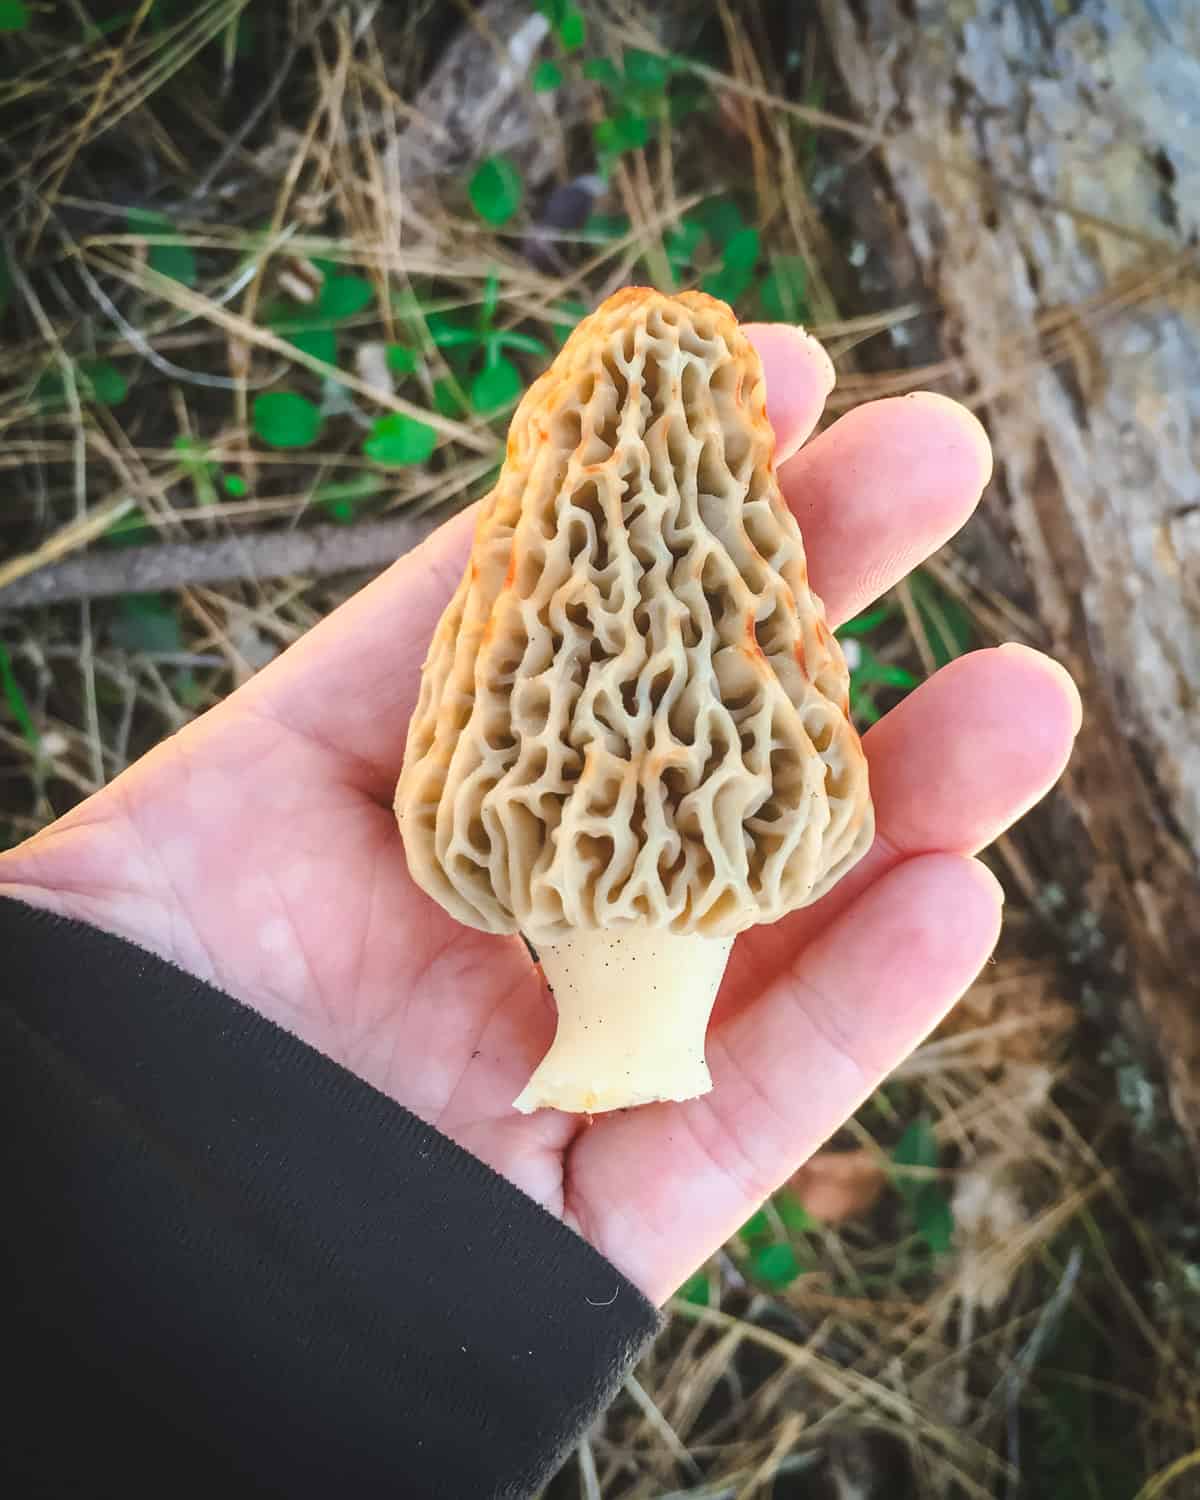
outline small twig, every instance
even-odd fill
[[[293,531],[254,533],[207,541],[162,544],[83,555],[30,573],[0,591],[0,612],[61,602],[182,588],[194,585],[302,574],[317,577],[360,570],[380,569],[415,546],[437,526],[437,517],[399,517],[351,526],[321,525]]]
[[[73,257],[77,271],[93,298],[124,336],[128,343],[161,373],[173,380],[216,389],[237,389],[237,379],[181,367],[167,360],[153,348],[144,334],[128,321],[91,272],[83,255],[70,245],[64,233],[64,241]],[[242,270],[231,285],[221,295],[211,298],[215,305],[223,305],[232,300],[266,261],[291,235],[292,229],[283,232]],[[272,384],[278,377],[281,370],[275,369],[253,385],[257,389]]]
[[[626,1378],[625,1388],[640,1410],[648,1423],[689,1478],[696,1480],[702,1479],[701,1470],[683,1442],[653,1399],[632,1374]]]
[[[152,291],[181,310],[206,319],[249,344],[263,348],[289,359],[323,379],[332,379],[379,405],[422,421],[447,437],[456,439],[475,451],[493,454],[503,447],[494,436],[415,405],[371,386],[350,371],[342,369],[288,343],[286,339],[235,314],[148,266],[139,274],[124,263],[95,258],[112,275],[136,287]]]
[[[601,1500],[601,1489],[594,1456],[589,1438],[586,1434],[581,1438],[577,1451],[577,1458],[580,1474],[581,1484],[585,1500]]]

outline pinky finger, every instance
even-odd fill
[[[910,858],[879,879],[806,946],[792,966],[770,984],[760,998],[718,1030],[709,1047],[715,1087],[710,1099],[723,1131],[742,1154],[751,1190],[770,1192],[868,1097],[881,1081],[925,1038],[973,981],[992,952],[999,936],[1003,894],[997,879],[977,859],[938,852]]]

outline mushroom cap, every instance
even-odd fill
[[[848,671],[808,580],[801,534],[778,485],[761,362],[726,304],[706,295],[629,288],[609,298],[576,328],[549,369],[528,389],[512,420],[503,472],[481,506],[470,563],[430,645],[396,795],[396,810],[412,876],[452,914],[468,926],[551,944],[573,931],[647,924],[679,932],[725,937],[814,901],[862,856],[874,833],[866,763],[848,712]]]

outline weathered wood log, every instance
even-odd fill
[[[1084,0],[1068,7],[986,0],[966,7],[935,0],[914,7],[903,0],[822,0],[829,46],[856,110],[890,137],[874,162],[879,186],[904,241],[904,256],[943,309],[941,351],[961,355],[956,391],[978,408],[992,434],[998,465],[985,529],[969,540],[974,557],[1002,588],[1012,589],[1014,549],[1052,650],[1073,670],[1083,691],[1087,719],[1066,788],[1091,838],[1091,867],[1073,872],[1119,950],[1127,951],[1131,984],[1158,1043],[1175,1118],[1200,1156],[1200,345],[1200,155],[1200,10],[1183,0]]]

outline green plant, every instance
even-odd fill
[[[846,654],[852,666],[850,677],[850,705],[854,714],[869,724],[880,720],[881,713],[875,702],[873,689],[883,687],[907,692],[918,685],[919,679],[905,668],[880,660],[869,646],[857,642],[857,651]]]
[[[364,503],[385,490],[385,484],[381,476],[373,473],[364,473],[343,481],[333,481],[318,486],[312,493],[312,503],[322,509],[335,521],[345,524],[355,520]]]
[[[513,351],[546,358],[549,352],[543,340],[514,329],[497,327],[496,318],[499,302],[499,280],[493,272],[486,279],[478,312],[474,320],[466,320],[457,314],[430,313],[425,322],[430,339],[446,356],[457,375],[469,380],[468,390],[470,403],[478,413],[486,415],[507,408],[519,395],[523,382],[521,372],[504,351]],[[436,384],[434,392],[435,405],[462,407],[461,393],[443,383],[440,395]],[[446,415],[456,415],[458,411],[447,411]]]
[[[121,404],[128,396],[128,380],[111,362],[104,360],[83,360],[73,365],[74,381],[77,395],[81,401],[93,401],[101,405],[114,406]],[[67,383],[62,369],[56,364],[44,369],[34,385],[32,396],[44,409],[50,410],[63,406],[67,400]]]
[[[9,653],[3,642],[0,642],[0,686],[11,713],[22,735],[31,748],[37,751],[40,746],[40,740],[22,690],[15,674]]]
[[[571,300],[564,300],[555,304],[549,316],[557,345],[561,347],[582,318],[587,315],[588,310],[583,303]]]
[[[705,233],[703,224],[695,218],[683,215],[664,235],[663,246],[672,280],[672,289],[679,286],[684,278],[684,272],[693,265]]]
[[[875,696],[881,688],[906,693],[920,684],[917,676],[905,667],[881,659],[867,639],[896,622],[899,613],[893,601],[887,600],[841,626],[837,631],[850,669],[850,703],[854,715],[865,724],[877,723],[881,715]],[[917,570],[907,581],[920,630],[936,668],[944,665],[970,648],[975,633],[972,618],[964,605],[938,585],[926,572]]]
[[[806,321],[809,311],[807,299],[807,267],[803,257],[792,254],[771,256],[770,266],[759,283],[758,294],[764,316],[769,320],[794,324]]]
[[[239,474],[224,474],[218,462],[211,457],[207,445],[190,434],[182,433],[173,440],[172,446],[177,455],[181,467],[192,485],[199,506],[212,506],[219,503],[218,486],[231,498],[243,498],[248,492],[248,484]]]
[[[363,277],[335,271],[326,274],[322,282],[317,304],[318,311],[326,318],[336,323],[351,318],[369,306],[374,301],[374,289],[371,283]]]
[[[566,52],[576,51],[583,45],[586,34],[585,20],[579,8],[569,0],[537,0],[537,10],[548,20],[559,43]]]
[[[255,397],[252,407],[252,425],[257,436],[269,446],[284,449],[307,447],[320,435],[323,421],[319,408],[304,396],[289,391],[263,393]]]
[[[337,335],[333,328],[307,326],[286,327],[278,325],[274,331],[278,332],[300,351],[330,364],[337,364]]]
[[[0,33],[13,33],[28,29],[30,22],[29,10],[23,0],[0,0]]]
[[[192,484],[198,506],[214,506],[220,502],[215,483],[220,474],[219,466],[209,458],[205,446],[189,434],[185,433],[177,436],[172,445],[179,458],[180,464]]]
[[[893,1181],[911,1216],[918,1236],[932,1254],[945,1254],[951,1247],[954,1225],[950,1203],[938,1182],[928,1174],[938,1167],[939,1151],[935,1134],[928,1119],[922,1115],[909,1124],[892,1153]],[[906,1172],[906,1167],[923,1169],[920,1175]]]
[[[467,414],[468,410],[467,402],[461,386],[454,376],[443,376],[434,380],[432,393],[434,409],[442,416],[452,419],[456,419]]]
[[[700,268],[699,284],[704,291],[736,305],[754,289],[760,312],[770,320],[797,323],[807,317],[807,267],[802,257],[788,254],[773,255],[761,276],[761,238],[759,228],[748,223],[736,199],[720,194],[701,203],[666,230],[662,244],[670,274],[669,291],[695,279],[695,271]],[[632,227],[626,215],[593,214],[585,227],[588,238],[601,242],[626,238]]]
[[[499,357],[489,364],[485,364],[472,382],[470,394],[472,404],[478,412],[485,414],[507,407],[516,400],[522,389],[522,380],[519,370],[507,359]]]
[[[659,289],[671,291],[696,278],[688,274],[696,264],[705,243],[706,228],[701,219],[686,214],[666,231],[661,244],[668,271],[667,283]],[[593,214],[588,219],[584,233],[591,242],[602,243],[624,240],[631,234],[632,225],[629,216],[622,214]],[[657,280],[649,256],[638,262],[643,273],[652,280]]]
[[[717,195],[704,200],[692,210],[693,217],[700,223],[718,253],[730,239],[746,227],[746,221],[741,207],[733,197],[726,195]]]
[[[120,515],[106,528],[101,540],[108,545],[121,547],[141,544],[152,539],[154,535],[154,528],[147,520],[144,512],[140,506],[133,506],[130,510]]]
[[[806,1270],[789,1242],[778,1242],[760,1247],[751,1253],[750,1270],[754,1277],[772,1289],[783,1289]]]
[[[970,648],[974,638],[974,625],[970,614],[961,601],[939,586],[927,572],[918,569],[907,582],[927,641],[936,666],[941,667]]]
[[[881,715],[875,701],[875,691],[885,687],[905,693],[918,685],[918,679],[908,669],[881,660],[865,639],[894,621],[898,613],[896,607],[889,599],[845,623],[835,632],[842,644],[850,672],[850,703],[855,716],[863,722],[870,724],[878,721]]]
[[[672,80],[687,65],[684,60],[668,54],[658,54],[635,48],[625,48],[620,68],[608,57],[593,58],[584,64],[584,76],[599,86],[605,95],[606,109],[604,117],[592,128],[600,172],[607,174],[621,154],[646,146],[657,134],[664,118],[672,120],[679,118],[679,108],[672,108],[670,88]],[[695,104],[694,90],[688,97]]]
[[[493,227],[500,227],[509,222],[519,210],[523,195],[523,180],[517,167],[503,156],[489,156],[483,160],[475,170],[468,185],[468,196],[478,216]]]
[[[322,281],[315,301],[311,307],[280,298],[267,309],[264,320],[269,328],[306,354],[335,365],[338,357],[338,327],[366,310],[374,302],[375,290],[371,282],[362,276],[344,273],[335,263],[317,259],[312,263],[322,274]]]
[[[1028,1466],[1035,1479],[1035,1492],[1064,1500],[1126,1500],[1138,1493],[1142,1476],[1136,1454],[1125,1435],[1128,1413],[1107,1411],[1103,1385],[1095,1377],[1102,1376],[1111,1357],[1092,1320],[1068,1305],[1049,1342],[1053,1365],[1038,1372],[1031,1402],[1031,1441],[1027,1441]]]
[[[752,282],[760,251],[760,233],[756,227],[745,226],[729,237],[722,248],[720,266],[703,277],[701,284],[703,290],[733,305],[740,299]]]
[[[676,1295],[681,1300],[700,1306],[709,1306],[711,1299],[711,1277],[708,1270],[702,1269],[695,1273],[680,1287]]]
[[[401,376],[405,376],[413,373],[417,366],[417,355],[415,351],[407,346],[399,343],[393,343],[386,346],[386,363],[389,370],[394,374]]]
[[[532,87],[536,93],[550,92],[560,87],[563,81],[563,73],[561,67],[551,59],[543,59],[535,68],[531,79]]]
[[[771,255],[767,268],[760,276],[761,241],[758,229],[747,223],[739,203],[727,196],[719,196],[698,205],[689,222],[699,225],[717,260],[701,280],[702,289],[734,305],[755,288],[759,311],[770,321],[800,323],[807,317],[807,266],[802,257],[794,254]],[[697,258],[695,239],[685,242],[693,260]]]
[[[896,612],[893,603],[886,601],[847,621],[839,627],[836,633],[840,640],[860,638],[869,634],[893,618]]]
[[[197,280],[197,264],[194,250],[186,244],[177,241],[173,243],[153,243],[148,246],[148,265],[153,271],[193,288]],[[161,237],[178,236],[178,231],[170,219],[160,212],[134,208],[127,213],[126,220],[128,231],[132,234]]]
[[[109,625],[109,635],[114,644],[132,652],[155,654],[172,654],[183,650],[183,639],[177,599],[172,596],[152,593],[123,595],[118,601],[115,615]]]
[[[743,1254],[745,1269],[751,1277],[772,1290],[781,1290],[813,1267],[807,1246],[796,1247],[794,1236],[806,1234],[820,1227],[796,1197],[785,1189],[775,1194],[741,1226],[737,1236]]]
[[[388,413],[375,421],[362,447],[366,456],[384,466],[406,466],[424,463],[432,454],[437,444],[437,431],[429,424],[403,413]]]
[[[737,304],[753,290],[760,313],[770,321],[802,323],[808,315],[807,290],[807,266],[802,256],[791,254],[775,254],[770,257],[765,272],[761,268],[761,241],[758,229],[746,223],[741,209],[735,200],[726,197],[712,200],[698,208],[696,216],[718,257],[718,264],[706,274],[701,283],[703,289],[731,304]]]
[[[590,241],[602,243],[625,238],[630,233],[632,225],[629,217],[624,214],[614,214],[592,213],[584,226],[584,235]]]
[[[82,361],[80,368],[94,399],[102,405],[116,406],[124,402],[128,394],[128,380],[110,361]]]

